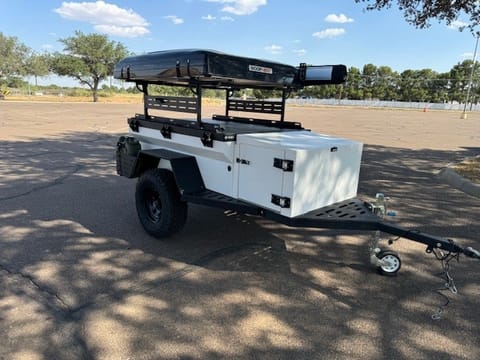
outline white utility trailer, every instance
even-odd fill
[[[348,229],[375,230],[377,235],[371,249],[370,260],[383,275],[395,275],[402,264],[397,253],[389,250],[383,252],[378,246],[378,235],[381,231],[426,244],[428,253],[440,251],[447,256],[455,256],[462,253],[470,257],[480,258],[479,252],[469,247],[464,248],[449,240],[400,227],[384,221],[385,207],[383,195],[377,194],[376,203],[370,204],[356,198],[363,144],[350,140],[311,132],[298,123],[285,120],[285,102],[291,91],[297,90],[309,85],[339,84],[345,81],[347,74],[345,65],[309,66],[302,64],[297,67],[257,59],[234,56],[214,51],[193,49],[164,51],[126,58],[116,65],[114,73],[115,78],[136,83],[137,88],[144,93],[144,112],[128,119],[129,135],[120,138],[117,145],[117,171],[119,175],[139,179],[136,188],[136,205],[139,219],[147,233],[158,238],[167,237],[182,229],[186,220],[188,203],[198,203],[265,217],[290,226]],[[206,89],[225,90],[225,112],[208,119],[202,118],[202,92]],[[252,100],[235,97],[236,92],[246,88],[274,90],[281,94],[280,100]],[[166,86],[183,87],[191,90],[192,96],[165,96]],[[171,112],[189,113],[194,118],[184,119],[170,116]],[[272,119],[251,117],[257,113],[268,114]],[[237,116],[245,111],[249,116]]]

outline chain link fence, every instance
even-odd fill
[[[310,98],[306,99],[300,98],[294,98],[292,99],[287,99],[287,104],[300,105],[314,105],[341,106],[354,106],[380,108],[400,108],[409,109],[432,110],[444,110],[463,111],[465,104],[457,103],[437,103],[415,102],[386,101],[374,100],[350,100],[344,99],[340,100],[336,99],[320,99]],[[480,104],[467,104],[467,111],[480,111]]]

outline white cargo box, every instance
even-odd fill
[[[362,150],[363,145],[358,142],[326,135],[317,134],[307,131],[288,131],[280,132],[249,134],[241,134],[237,135],[238,155],[236,160],[238,167],[238,198],[278,212],[285,216],[294,217],[322,207],[355,197],[357,193]]]

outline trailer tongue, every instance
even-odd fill
[[[433,253],[443,263],[461,254],[480,260],[480,252],[470,247],[463,247],[451,240],[403,228],[385,220],[385,200],[383,194],[378,194],[374,203],[367,203],[356,198],[362,149],[362,144],[358,142],[310,132],[299,123],[285,120],[285,104],[290,92],[309,85],[336,84],[344,82],[347,74],[345,65],[309,66],[302,64],[297,67],[256,59],[229,55],[215,51],[194,49],[164,51],[126,58],[116,65],[114,73],[115,78],[135,83],[144,96],[144,112],[128,119],[130,136],[120,138],[117,145],[117,171],[119,175],[139,179],[136,190],[136,205],[139,219],[147,233],[158,238],[167,237],[181,230],[185,223],[189,203],[201,204],[260,216],[293,227],[306,227],[367,230],[375,233],[370,249],[370,262],[384,275],[396,275],[401,268],[401,259],[395,251],[379,249],[380,232],[386,233],[424,244],[428,253]],[[225,112],[208,119],[202,118],[202,93],[205,88],[225,91]],[[282,94],[280,100],[256,100],[234,97],[235,93],[247,88],[277,90]],[[191,89],[193,96],[168,96],[164,94],[151,94],[152,84]],[[165,111],[193,114],[193,119],[188,120],[165,116]],[[276,119],[254,118],[252,113],[267,114]],[[250,116],[240,117],[237,112],[247,112]]]

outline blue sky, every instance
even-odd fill
[[[62,50],[62,45],[57,39],[73,35],[75,30],[105,33],[113,40],[122,42],[131,51],[136,53],[179,48],[208,48],[238,55],[268,59],[295,65],[301,62],[316,64],[342,63],[348,66],[361,67],[365,64],[386,65],[397,71],[428,68],[441,72],[447,71],[457,63],[472,57],[476,39],[466,30],[461,32],[454,27],[434,21],[429,29],[419,30],[406,23],[401,13],[394,8],[383,11],[366,12],[363,5],[350,0],[138,0],[75,1],[33,0],[0,0],[0,31],[9,36],[14,36],[37,52]]]

